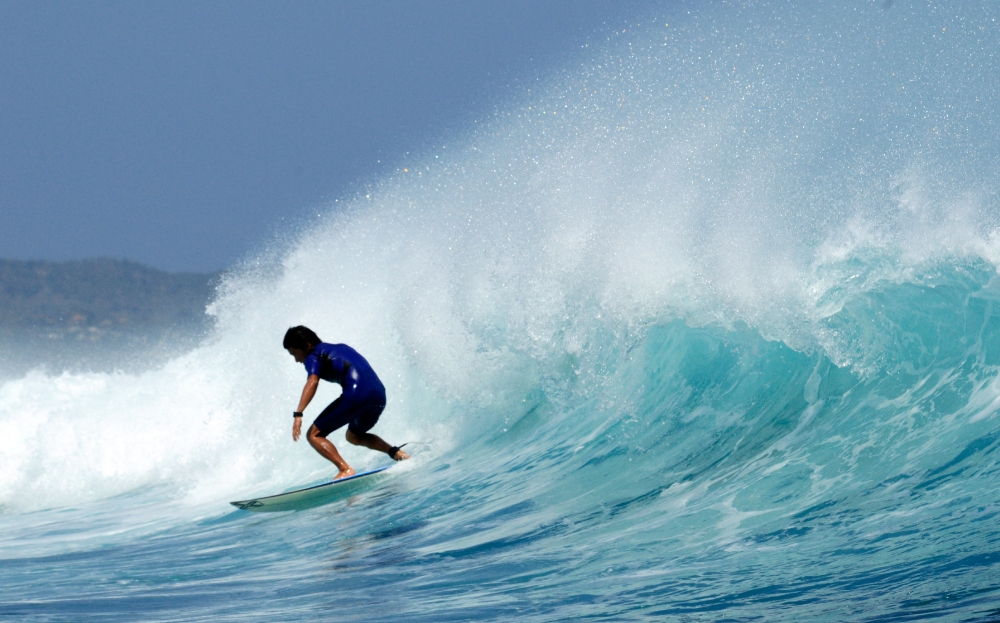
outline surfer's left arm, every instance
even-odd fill
[[[295,413],[302,413],[314,397],[319,383],[319,377],[316,375],[309,375],[303,389],[298,407]],[[301,433],[302,417],[294,417],[293,430],[292,428],[293,441],[297,441]]]

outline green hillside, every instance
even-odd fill
[[[123,369],[140,370],[155,366],[199,342],[211,325],[211,318],[205,314],[205,307],[213,296],[219,274],[169,273],[124,260],[97,259],[68,262],[30,262],[0,259],[0,378],[18,376],[39,365],[50,372]]]
[[[124,260],[95,259],[79,261],[56,262],[0,260],[0,332],[10,337],[61,339],[97,341],[117,335],[160,334],[180,328],[196,329],[207,326],[209,320],[204,311],[213,293],[218,274],[169,273]]]

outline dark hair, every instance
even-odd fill
[[[308,351],[319,344],[323,341],[309,328],[301,326],[292,327],[288,329],[284,337],[283,346],[286,349],[294,348]]]

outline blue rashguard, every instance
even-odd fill
[[[371,429],[377,422],[386,404],[385,387],[367,361],[353,348],[343,344],[320,343],[310,351],[303,363],[308,375],[315,375],[324,380],[340,384],[343,390],[342,395],[324,409],[313,423],[319,430],[320,436],[324,437],[346,424],[351,432],[361,435]]]

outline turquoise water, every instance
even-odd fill
[[[877,3],[817,8],[805,3],[693,6],[664,11],[588,50],[532,93],[476,124],[464,138],[401,164],[398,172],[321,211],[312,223],[227,275],[212,306],[217,331],[198,347],[149,372],[31,374],[0,384],[0,617],[28,621],[569,620],[788,621],[1000,620],[1000,293],[997,224],[997,10],[993,4]],[[285,327],[301,323],[363,352],[386,382],[390,403],[376,431],[394,443],[414,441],[414,458],[391,469],[376,488],[301,512],[258,514],[233,509],[228,502],[322,480],[333,473],[305,444],[291,442],[290,425],[304,373],[279,346]],[[357,470],[388,461],[331,437]],[[327,385],[317,404],[337,396]]]

